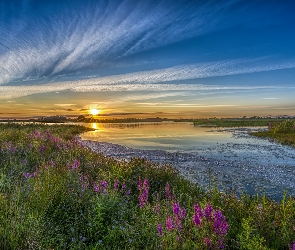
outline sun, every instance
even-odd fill
[[[100,110],[99,110],[95,108],[91,108],[89,111],[91,115],[96,115],[100,113]]]

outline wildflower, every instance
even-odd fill
[[[119,181],[120,180],[116,179],[114,185],[114,190],[117,190],[118,189]]]
[[[204,242],[207,247],[210,247],[211,246],[211,242],[210,238],[206,238],[208,237],[204,238]]]
[[[26,179],[32,176],[31,175],[30,173],[23,173],[24,178],[26,178]]]
[[[74,163],[70,166],[72,166],[72,169],[77,169],[80,165],[80,161],[79,161],[76,159],[74,159]]]
[[[82,241],[85,242],[87,240],[86,237],[82,237]]]
[[[184,208],[183,207],[180,211],[180,217],[181,219],[185,218],[186,214],[186,209]]]
[[[158,233],[158,237],[159,235],[161,237],[163,234],[162,224],[159,223],[157,229]]]
[[[209,203],[207,203],[204,209],[204,215],[205,215],[207,219],[211,219],[212,215],[213,208],[211,204]]]
[[[203,214],[201,209],[199,205],[197,204],[195,204],[194,207],[195,214],[197,214],[201,219],[203,216]]]
[[[128,190],[126,192],[126,196],[129,196],[131,192],[132,191]]]
[[[181,229],[182,228],[182,224],[180,219],[177,215],[175,218],[175,219],[178,229]]]
[[[180,207],[178,203],[173,203],[172,206],[172,210],[174,214],[174,215],[178,215],[180,212]]]
[[[143,181],[139,180],[138,185],[138,187],[140,191],[140,193],[138,197],[139,201],[139,205],[141,209],[142,208],[148,203],[148,196],[149,184],[147,179],[145,179],[143,183],[143,184],[142,186],[142,182]]]
[[[124,181],[121,186],[121,190],[122,192],[125,188],[126,186]]]
[[[43,153],[45,151],[46,147],[47,146],[42,146],[44,145],[40,146],[40,153]]]
[[[129,239],[129,243],[132,243],[132,239],[130,237]]]
[[[107,181],[103,180],[101,181],[100,182],[100,186],[103,194],[104,193],[105,193],[108,186],[108,185]]]
[[[198,227],[201,225],[201,220],[199,216],[195,213],[193,216],[193,222],[197,228]]]
[[[201,220],[203,216],[203,215],[202,211],[198,204],[195,204],[194,207],[194,211],[195,211],[192,220],[193,218],[193,222],[197,228],[198,227],[201,225]]]
[[[214,219],[214,225],[213,223],[214,228],[214,232],[220,235],[226,235],[228,230],[228,223],[226,222],[226,218],[222,213],[220,210],[214,211],[214,215],[213,213]]]
[[[75,240],[74,236],[72,239],[72,242],[76,241]]]
[[[98,243],[99,245],[102,244],[102,240],[99,240]]]
[[[172,217],[168,216],[166,220],[166,229],[169,231],[173,230],[174,227],[175,229],[174,223]]]
[[[167,182],[165,186],[165,193],[166,199],[170,199],[171,197],[170,186],[168,182]]]

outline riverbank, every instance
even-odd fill
[[[166,164],[158,164],[139,158],[128,161],[118,160],[93,151],[83,145],[73,136],[82,132],[85,128],[69,126],[30,124],[25,125],[17,124],[11,125],[1,124],[0,139],[0,249],[7,249],[169,249],[287,249],[293,245],[295,234],[293,227],[295,205],[293,199],[285,197],[280,203],[258,196],[253,197],[243,194],[238,198],[234,192],[225,194],[212,187],[207,193],[198,185],[186,180],[172,167]]]
[[[259,194],[261,195],[265,194],[269,197],[279,202],[283,197],[284,191],[288,191],[288,195],[295,195],[295,186],[293,180],[295,175],[293,170],[295,166],[295,155],[293,149],[274,143],[251,136],[250,133],[254,131],[263,131],[267,128],[240,128],[204,129],[189,127],[188,136],[184,133],[185,137],[181,137],[177,133],[175,139],[166,131],[179,131],[183,127],[184,131],[189,125],[184,124],[182,125],[158,125],[153,128],[149,125],[142,126],[138,129],[120,126],[116,131],[113,126],[110,133],[107,132],[108,127],[100,127],[97,133],[93,132],[87,133],[82,136],[85,140],[82,143],[90,148],[94,151],[113,157],[121,161],[130,161],[133,157],[143,158],[158,163],[167,163],[172,165],[184,178],[201,186],[204,190],[208,190],[213,186],[224,192],[231,190],[235,190],[239,196],[243,192],[253,195]],[[121,140],[122,135],[132,136],[131,144],[137,147],[135,148],[108,142],[93,141],[106,138],[111,141],[116,141],[117,136],[111,138],[118,133],[121,143],[129,143],[129,140]],[[142,137],[140,133],[143,131],[152,131],[151,137],[155,136],[153,130],[165,131],[165,134],[157,133],[156,139],[150,139],[153,143],[157,142],[150,150],[146,150],[149,141],[145,140],[149,135]],[[166,141],[168,137],[168,147],[162,147],[169,150],[158,150],[162,145],[160,140]],[[198,138],[194,139],[192,134],[197,129]],[[182,144],[173,146],[174,140],[176,143],[185,142],[185,148]],[[190,144],[180,138],[187,138],[193,142]],[[207,144],[204,144],[204,138],[210,138]],[[88,140],[84,138],[92,138],[92,140]],[[215,138],[219,141],[214,143]]]

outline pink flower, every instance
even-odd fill
[[[172,217],[168,216],[166,220],[166,229],[169,231],[173,230],[175,227]]]
[[[162,237],[161,236],[163,235],[163,231],[161,223],[160,225],[159,223],[157,228],[158,232],[158,236]]]
[[[208,237],[204,238],[204,242],[207,247],[210,247],[211,246],[211,242],[210,238],[206,238]]]

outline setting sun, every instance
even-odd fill
[[[90,114],[95,115],[99,114],[100,112],[101,111],[95,108],[92,108],[89,110]]]

